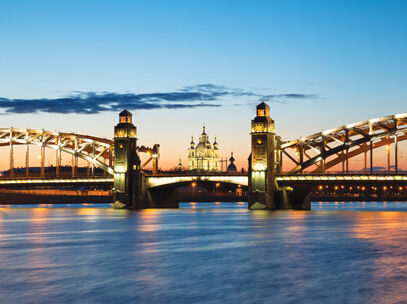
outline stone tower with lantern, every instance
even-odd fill
[[[129,111],[125,110],[119,114],[119,122],[114,129],[114,189],[114,207],[119,208],[141,208],[137,205],[141,202],[140,198],[141,194],[141,182],[140,159],[137,152],[137,129],[132,122],[132,115]]]
[[[249,208],[256,203],[260,206],[271,210],[276,208],[274,197],[276,188],[275,169],[275,161],[276,139],[274,122],[270,116],[270,108],[266,103],[262,102],[256,108],[256,116],[251,123],[251,155],[249,159],[249,192],[248,194]]]

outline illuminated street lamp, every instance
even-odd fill
[[[215,184],[216,192],[219,190],[220,184],[219,182]]]
[[[193,192],[193,196],[195,199],[195,193],[196,183],[194,182],[192,182],[191,187],[192,185]]]
[[[390,145],[386,145],[387,161],[388,173],[390,173]]]

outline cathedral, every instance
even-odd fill
[[[199,139],[199,143],[195,146],[195,144],[192,137],[189,149],[188,162],[188,170],[203,171],[220,171],[219,152],[218,145],[216,141],[216,136],[212,147],[209,141],[209,138],[205,131],[205,127],[203,127],[203,131]]]

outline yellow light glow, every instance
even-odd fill
[[[264,165],[260,163],[256,163],[254,167],[254,170],[257,171],[264,171],[265,169]]]
[[[126,171],[126,169],[122,166],[117,166],[116,171],[118,173],[125,173]]]

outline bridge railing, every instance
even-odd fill
[[[336,175],[340,176],[347,175],[407,175],[407,171],[401,170],[397,171],[387,171],[379,170],[369,171],[371,170],[366,171],[362,170],[354,170],[352,171],[345,172],[341,171],[325,171],[323,174],[322,172],[306,171],[299,173],[294,174],[289,172],[284,172],[278,175],[282,176],[301,175]]]

